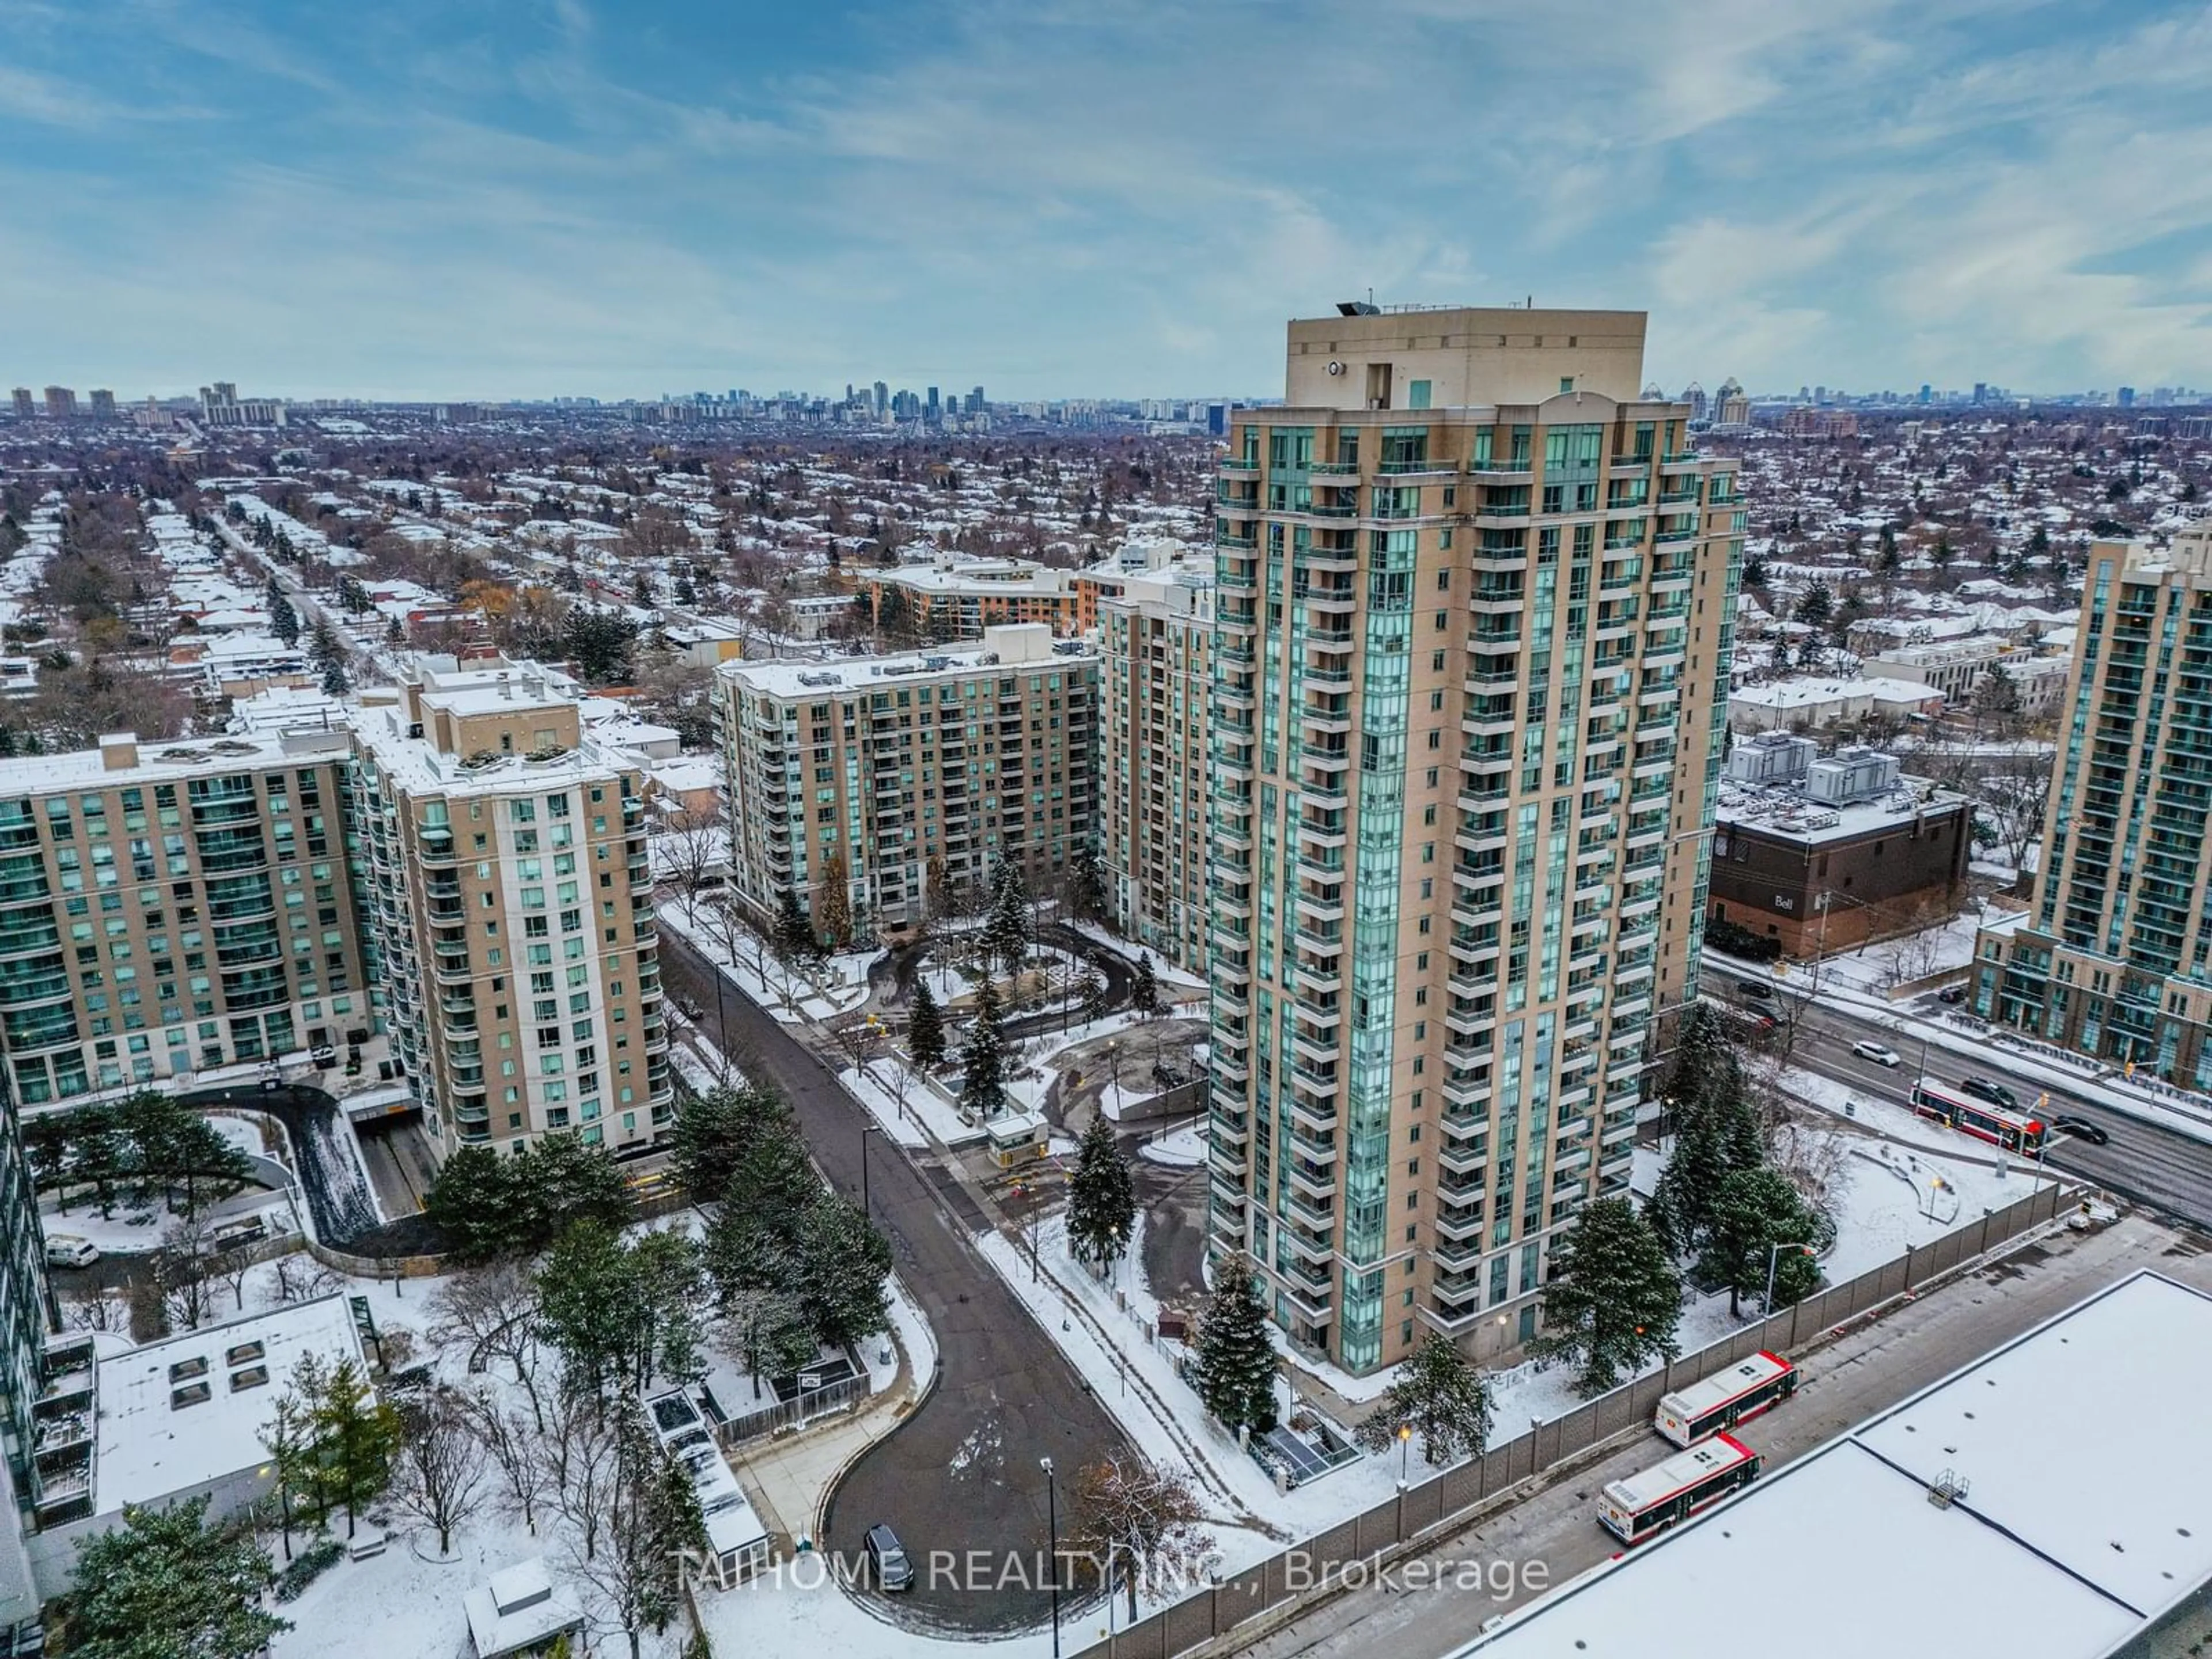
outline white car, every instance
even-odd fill
[[[47,1237],[46,1243],[46,1255],[48,1265],[80,1269],[100,1261],[101,1253],[98,1247],[82,1237],[71,1235],[57,1234]]]
[[[1883,1044],[1869,1040],[1863,1040],[1853,1043],[1852,1052],[1859,1057],[1888,1067],[1894,1067],[1901,1063],[1901,1055],[1894,1049]]]

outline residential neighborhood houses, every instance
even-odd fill
[[[2068,1322],[2212,1289],[2192,1248],[2097,1297],[2212,1217],[2212,1092],[2194,714],[2212,439],[2113,408],[1982,403],[1856,409],[1648,384],[1643,313],[1470,307],[1400,313],[1345,307],[1290,325],[1281,398],[1022,407],[856,386],[843,399],[716,395],[631,406],[285,403],[212,383],[190,401],[20,400],[0,431],[0,1392],[16,1497],[0,1530],[0,1652],[91,1644],[149,1582],[220,1583],[234,1635],[271,1654],[950,1650],[1178,1653],[1239,1625],[1238,1651],[1353,1638],[1442,1656],[1533,1605],[1525,1631],[1634,1629],[1648,1569],[1550,1601],[1522,1577],[1481,1605],[1378,1601],[1346,1566],[1498,1518],[1570,1580],[1614,1547],[1578,1489],[1644,1495],[1674,1453],[1705,1459],[1664,1527],[1811,1453],[1756,1514],[1837,1485],[1948,1372],[2047,1361]],[[1964,1525],[2014,1462],[1977,1447],[1975,1466],[1892,1473]],[[1728,1438],[1662,1449],[1654,1413],[1697,1388],[1722,1401]],[[1793,1380],[1755,1404],[1726,1390],[1755,1354]],[[2166,1606],[2146,1597],[2084,1624],[2128,1637]],[[1800,1383],[1838,1402],[1817,1436],[1789,1398]]]

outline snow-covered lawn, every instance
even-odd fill
[[[1193,1124],[1174,1130],[1164,1135],[1146,1140],[1139,1148],[1139,1156],[1152,1162],[1171,1167],[1194,1167],[1206,1162],[1207,1156],[1206,1135],[1203,1126]]]
[[[988,1138],[987,1130],[968,1124],[940,1092],[899,1059],[885,1057],[871,1060],[865,1068],[848,1067],[839,1073],[839,1084],[867,1109],[886,1134],[903,1147],[920,1148],[933,1139],[947,1149],[974,1144]]]
[[[1063,1218],[1048,1217],[1037,1232],[1037,1273],[1034,1275],[1028,1248],[994,1232],[980,1236],[978,1248],[1091,1385],[1097,1396],[1149,1458],[1189,1474],[1211,1516],[1250,1525],[1256,1522],[1296,1536],[1311,1534],[1390,1498],[1395,1492],[1397,1458],[1362,1455],[1358,1461],[1282,1493],[1265,1470],[1205,1413],[1194,1389],[1176,1374],[1174,1361],[1182,1345],[1151,1340],[1159,1307],[1130,1264],[1142,1258],[1142,1215],[1129,1251],[1110,1285],[1074,1261],[1067,1251]],[[1224,1572],[1238,1571],[1277,1547],[1256,1533],[1245,1534],[1251,1553],[1240,1558],[1224,1534]],[[1434,1472],[1416,1463],[1416,1480]],[[1282,1401],[1287,1413],[1293,1403],[1286,1389]]]
[[[1821,959],[1817,970],[1819,987],[1841,986],[1878,996],[1902,984],[1921,981],[1944,971],[1966,968],[1972,960],[1975,939],[1982,917],[1972,905],[1931,928],[1845,951],[1832,952]],[[1802,987],[1812,981],[1812,969],[1793,967],[1780,982]]]
[[[750,937],[740,941],[734,958],[716,929],[704,917],[686,918],[681,902],[671,900],[659,907],[660,921],[690,941],[708,962],[718,966],[732,982],[781,1023],[795,1024],[804,1019],[826,1020],[860,1006],[868,996],[866,969],[880,952],[874,951],[845,953],[830,957],[816,974],[786,970],[763,950],[757,954]]]

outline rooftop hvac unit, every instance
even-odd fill
[[[1819,751],[1812,739],[1784,733],[1762,733],[1737,744],[1729,757],[1727,775],[1736,781],[1754,784],[1772,784],[1802,778]]]
[[[1888,793],[1897,783],[1899,764],[1893,757],[1866,748],[1849,748],[1826,760],[1816,762],[1808,770],[1805,787],[1808,797],[1828,805],[1842,805],[1873,799]]]

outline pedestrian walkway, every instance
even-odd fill
[[[786,1559],[802,1546],[813,1548],[820,1535],[821,1510],[842,1472],[870,1447],[898,1426],[920,1402],[933,1382],[934,1353],[916,1357],[899,1333],[891,1333],[898,1352],[898,1370],[890,1385],[871,1395],[859,1411],[792,1435],[768,1437],[733,1452],[732,1461],[770,1534],[776,1559]]]

